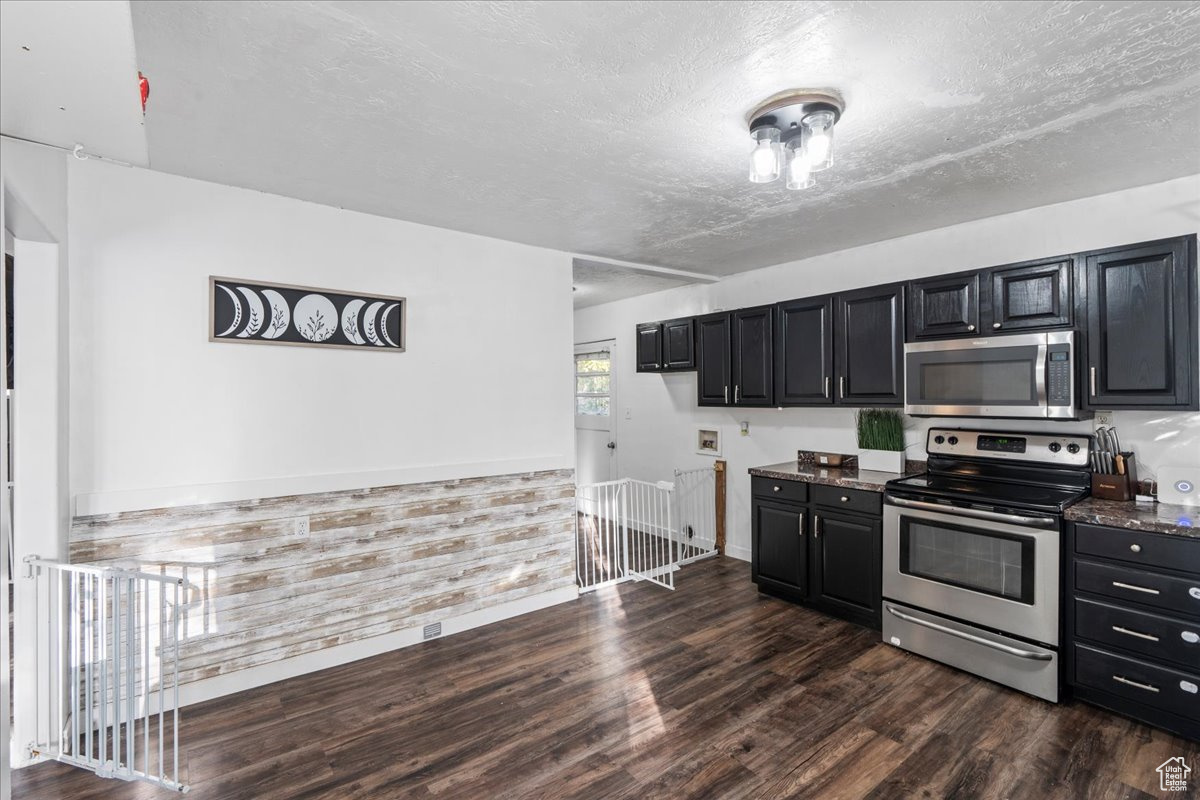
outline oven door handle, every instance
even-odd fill
[[[913,500],[897,497],[888,497],[888,502],[898,506],[928,510],[980,519],[1003,522],[1014,524],[1050,528],[1057,527],[1057,521],[1051,518],[1004,514],[977,509],[954,506],[946,506],[939,504]]]
[[[1039,661],[1048,661],[1053,659],[1052,654],[1020,649],[992,641],[982,637],[914,617],[899,611],[890,605],[885,605],[889,613],[907,622],[935,630],[962,639],[989,647],[1020,658]]]

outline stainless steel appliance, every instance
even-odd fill
[[[927,437],[928,473],[890,481],[885,487],[883,534],[883,641],[1057,703],[1059,686],[1060,544],[1063,510],[1089,493],[1090,438],[1079,436],[931,428]]]
[[[910,343],[905,345],[905,412],[913,415],[1073,419],[1081,416],[1076,403],[1075,370],[1075,332],[1062,331]]]

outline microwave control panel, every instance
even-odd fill
[[[1046,386],[1047,404],[1051,406],[1073,406],[1072,389],[1073,376],[1072,349],[1071,344],[1066,343],[1048,345],[1046,356]]]

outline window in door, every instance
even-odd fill
[[[610,353],[606,351],[583,352],[575,354],[575,403],[577,416],[611,416],[611,360]]]

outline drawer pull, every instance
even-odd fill
[[[1192,598],[1200,600],[1200,587],[1189,587],[1189,594]]]
[[[776,485],[771,488],[775,492],[780,492],[781,490],[781,486],[777,485]]]
[[[1148,594],[1157,595],[1161,594],[1160,590],[1128,584],[1116,581],[1112,581],[1112,586],[1118,588],[1131,590]]]
[[[1181,680],[1179,684],[1181,690],[1189,693],[1196,694],[1200,688],[1193,682],[1185,680]]]
[[[1190,631],[1183,631],[1181,634],[1181,638],[1188,643],[1194,644],[1200,641],[1200,634]]]
[[[1156,642],[1160,641],[1159,637],[1131,630],[1118,626],[1113,625],[1111,629],[1115,632],[1134,637],[1149,641]]]
[[[1159,693],[1159,689],[1153,685],[1145,684],[1130,680],[1119,675],[1112,676],[1114,681],[1137,688],[1155,693]]]
[[[846,496],[840,496],[840,501],[844,503],[849,502],[850,497]]]
[[[1141,553],[1141,546],[1137,544],[1130,544],[1130,550],[1134,553]]]

